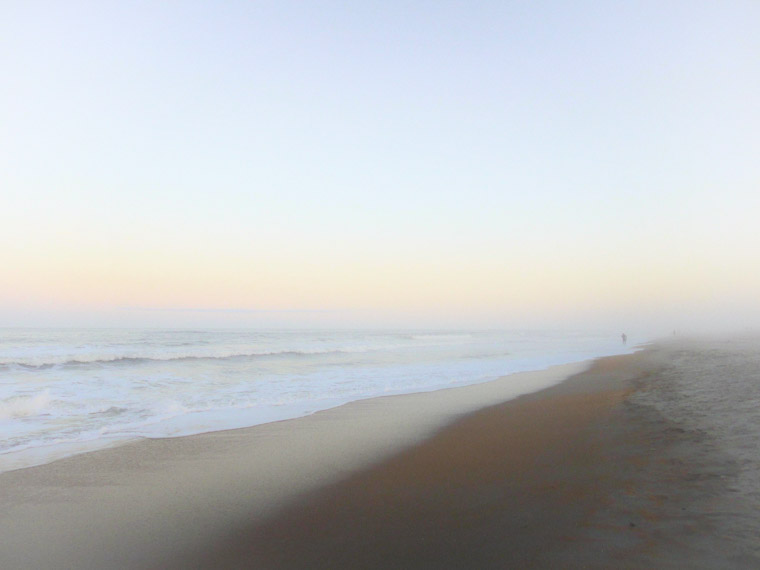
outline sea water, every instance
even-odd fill
[[[253,425],[298,417],[356,400],[379,396],[433,390],[487,381],[516,372],[531,370],[627,351],[618,336],[612,334],[500,331],[269,331],[240,330],[0,329],[0,471],[23,467],[141,437],[170,437]]]

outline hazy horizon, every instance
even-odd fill
[[[760,328],[760,231],[760,105],[760,4],[748,1],[600,3],[512,2],[439,3],[241,2],[216,3],[26,2],[11,0],[0,7],[0,64],[7,87],[0,93],[2,218],[0,222],[0,327],[31,326],[329,328],[583,328],[655,332]]]

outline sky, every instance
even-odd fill
[[[753,1],[395,1],[51,1],[3,0],[0,15],[0,326],[441,327],[445,328],[608,327],[618,331],[760,326],[760,39],[760,3]]]

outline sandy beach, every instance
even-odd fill
[[[757,433],[750,424],[733,431],[709,415],[715,405],[703,389],[689,394],[686,383],[700,370],[707,381],[730,379],[738,389],[759,376],[756,343],[664,342],[635,354],[508,377],[488,384],[357,402],[305,418],[249,428],[180,438],[148,440],[60,460],[50,464],[0,474],[0,566],[4,568],[362,568],[755,568],[760,562],[756,541],[757,467],[742,450],[751,448]],[[528,381],[531,374],[545,374],[559,385],[508,401],[515,382]],[[737,408],[728,400],[716,404]]]
[[[760,159],[760,0],[649,2],[556,2],[50,1],[0,0],[0,61],[6,88],[0,90],[0,526],[0,570],[229,570],[760,569]]]

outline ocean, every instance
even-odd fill
[[[0,329],[0,471],[15,469],[139,438],[170,437],[249,426],[298,417],[353,401],[380,396],[427,391],[489,381],[505,375],[630,351],[616,334],[538,331],[309,331],[56,329]],[[529,391],[546,387],[536,384]]]

